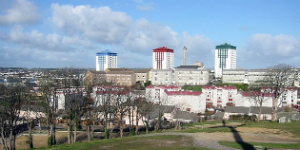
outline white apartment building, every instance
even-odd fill
[[[154,69],[150,70],[149,74],[149,78],[151,82],[152,85],[167,85],[165,86],[173,85],[174,83],[174,70],[172,69]]]
[[[297,106],[297,103],[300,103],[297,100],[298,89],[294,87],[290,87],[286,89],[279,99],[278,107],[292,107]],[[257,106],[257,104],[254,100],[258,97],[252,92],[239,92],[236,97],[235,106],[242,106],[244,107]],[[272,100],[274,96],[274,88],[263,88],[262,91],[266,91],[264,93],[264,97],[262,105],[264,107],[272,107],[273,103]]]
[[[166,91],[180,91],[181,89],[181,87],[177,86],[157,86],[151,85],[146,87],[146,99],[156,104],[159,104],[160,103],[164,105],[167,103],[167,99],[165,99],[166,97],[164,95]]]
[[[230,83],[249,84],[254,84],[258,81],[262,81],[266,78],[269,78],[266,76],[270,75],[274,76],[269,69],[248,69],[250,70],[242,69],[224,69],[223,71],[222,82],[225,83]],[[299,86],[300,76],[298,76],[298,71],[295,69],[291,69],[291,70],[288,74],[288,79],[287,81],[290,86],[300,87]]]
[[[204,68],[200,68],[199,66],[195,65],[187,65],[185,66],[181,66],[177,67],[174,69],[164,69],[158,70],[160,69],[154,69],[150,70],[149,74],[149,78],[151,82],[152,85],[168,85],[166,86],[173,85],[181,86],[188,85],[205,85],[209,83],[209,70]]]
[[[107,69],[108,68],[117,68],[117,53],[109,52],[111,51],[105,50],[107,51],[103,51],[96,54],[96,71],[103,71]]]
[[[173,69],[174,67],[174,50],[163,46],[164,47],[160,47],[153,50],[153,69]]]
[[[232,86],[214,87],[216,86],[204,86],[202,89],[202,93],[204,96],[206,100],[207,108],[212,107],[219,108],[223,108],[228,105],[232,105],[235,103],[236,99],[237,91],[236,87]]]
[[[186,91],[166,91],[165,94],[166,104],[164,105],[169,105],[176,106],[174,107],[178,110],[196,113],[204,113],[206,108],[206,103],[205,98],[201,98],[203,97],[202,92]]]
[[[198,66],[199,65],[183,65],[185,66],[180,66],[175,68],[174,72],[174,76],[173,83],[175,85],[181,86],[188,85],[205,85],[209,83],[209,70]]]
[[[268,70],[264,69],[252,69],[248,70],[242,69],[226,69],[224,70],[223,71],[222,82],[225,83],[233,83],[248,84],[252,84],[256,82],[257,81],[262,81],[266,76],[268,72]]]
[[[93,89],[93,93],[91,93],[92,98],[93,98],[95,108],[96,107],[102,105],[103,105],[104,101],[106,104],[110,104],[112,105],[116,104],[117,97],[118,98],[119,98],[124,102],[126,101],[130,93],[129,91],[124,90],[124,87],[122,86],[94,86]]]
[[[214,65],[215,78],[221,78],[223,74],[223,70],[228,69],[236,69],[236,55],[237,57],[236,51],[236,47],[226,43],[221,45],[216,46],[215,53],[215,67]]]

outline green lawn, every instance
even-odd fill
[[[230,142],[218,142],[222,145],[234,148],[243,149],[251,149],[251,147],[263,149],[265,148],[270,149],[270,148],[283,149],[300,149],[300,143],[287,143],[289,144],[283,143],[285,144],[279,143],[262,143],[250,142],[246,143]]]
[[[222,127],[222,122],[220,121],[214,121],[212,122],[205,122],[199,123],[187,124],[183,125],[183,130],[171,130],[171,132],[178,132],[189,133],[206,132],[210,133],[213,132],[231,132],[231,129],[227,127]],[[228,121],[227,124],[231,124],[232,123],[236,124],[240,122],[232,121]],[[215,128],[211,128],[207,126],[213,126],[211,125],[219,126]],[[204,127],[202,130],[202,126]]]
[[[206,148],[197,147],[193,146],[193,140],[191,137],[187,137],[174,135],[167,135],[165,136],[158,136],[142,137],[138,136],[134,137],[119,138],[113,139],[97,140],[90,142],[82,142],[71,144],[57,145],[50,147],[44,148],[40,148],[38,149],[59,150],[82,150],[91,149],[112,150],[120,149],[125,150],[154,150],[152,149],[159,150],[209,150]]]

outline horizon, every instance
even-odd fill
[[[212,0],[212,1],[197,0],[181,1],[137,0],[121,1],[117,0],[105,1],[76,1],[66,0],[62,1],[16,0],[0,0],[1,4],[0,9],[0,67],[49,68],[62,68],[66,67],[87,68],[96,68],[96,53],[107,50],[118,53],[118,68],[152,68],[152,55],[153,49],[164,46],[173,49],[175,54],[174,66],[179,66],[183,64],[183,47],[187,46],[187,65],[192,65],[196,61],[202,62],[206,68],[214,68],[214,51],[217,45],[227,43],[237,47],[237,68],[248,69],[264,69],[283,62],[300,69],[300,20],[297,16],[300,12],[300,2],[296,0],[286,2],[278,0],[265,0],[241,1],[237,0],[221,1]]]

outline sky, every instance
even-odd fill
[[[245,69],[256,69],[267,68],[282,63],[288,64],[300,69],[300,0],[185,0],[0,0],[0,67],[53,68],[69,67],[84,68],[95,68],[96,64],[95,53],[107,50],[118,53],[118,67],[135,68],[152,68],[152,55],[153,49],[164,46],[173,49],[175,54],[175,67],[183,64],[183,47],[187,46],[187,64],[192,65],[196,61],[203,62],[206,68],[214,69],[214,50],[217,45],[228,43],[237,47],[237,67]]]

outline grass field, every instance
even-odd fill
[[[40,149],[55,150],[84,150],[91,149],[112,150],[120,149],[125,150],[154,150],[152,149],[159,150],[209,150],[205,148],[197,147],[193,146],[193,139],[190,137],[178,136],[171,135],[173,136],[164,135],[166,136],[162,136],[140,137],[132,137],[120,138],[104,140],[97,140],[90,142],[82,142],[71,144],[58,145],[50,147],[42,148],[38,148]]]
[[[279,143],[261,143],[249,142],[246,144],[251,145],[254,147],[261,148],[271,149],[269,148],[284,149],[300,149],[300,143],[283,143],[285,144]],[[232,142],[218,142],[222,145],[234,148],[240,149],[244,149],[246,148],[247,150],[247,147],[245,147],[244,143]]]

